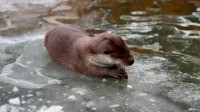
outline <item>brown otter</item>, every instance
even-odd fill
[[[128,78],[128,76],[125,70],[125,66],[129,66],[133,64],[134,63],[134,59],[132,54],[131,54],[129,49],[121,37],[115,34],[107,33],[103,33],[95,35],[95,37],[89,37],[86,31],[82,28],[78,26],[74,25],[66,24],[68,25],[60,25],[47,32],[44,42],[46,48],[51,58],[55,61],[70,69],[84,74],[96,76],[107,76],[117,78]]]

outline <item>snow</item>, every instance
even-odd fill
[[[11,99],[10,98],[9,103],[12,105],[20,105],[20,101],[19,97]]]
[[[111,105],[110,108],[114,108],[119,107],[119,104],[113,104],[115,105]]]
[[[9,105],[5,104],[7,105],[4,105],[0,106],[0,112],[19,112],[19,111],[16,107]]]
[[[14,87],[12,91],[14,92],[18,92],[20,90],[16,87]]]
[[[74,101],[78,99],[73,95],[72,95],[68,97],[69,100],[73,100]]]
[[[41,107],[40,110],[36,111],[37,112],[63,112],[62,109],[64,107],[60,106],[55,106],[57,105],[50,106],[48,109],[45,105]]]
[[[105,82],[108,80],[104,79],[101,81]]]
[[[127,85],[127,89],[128,88],[132,89],[133,87],[131,85]]]
[[[40,111],[43,112],[61,112],[61,111],[63,107],[61,106],[52,106],[48,108],[44,111]]]

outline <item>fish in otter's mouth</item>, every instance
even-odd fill
[[[113,69],[118,68],[122,66],[123,66],[125,65],[118,60],[114,59],[108,55],[100,54],[101,55],[90,56],[89,59],[89,63],[102,67],[110,68]]]

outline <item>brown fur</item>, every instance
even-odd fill
[[[51,58],[55,61],[70,69],[84,74],[96,76],[108,76],[118,78],[128,78],[126,71],[125,73],[125,67],[123,66],[129,66],[133,64],[134,63],[134,59],[127,46],[120,36],[116,35],[117,34],[103,33],[99,34],[94,37],[89,37],[86,31],[82,28],[78,26],[74,25],[68,25],[70,24],[66,25],[62,25],[58,26],[51,30],[47,32],[44,42],[45,46],[48,51]]]

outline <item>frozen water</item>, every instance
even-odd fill
[[[67,110],[75,112],[82,111],[95,111],[99,112],[106,111],[116,111],[118,112],[127,110],[130,111],[141,111],[155,112],[163,110],[181,112],[184,110],[188,110],[192,108],[199,108],[199,102],[200,98],[199,94],[198,86],[185,83],[180,84],[172,80],[176,79],[177,73],[182,74],[181,72],[177,72],[173,70],[168,69],[168,65],[175,66],[166,58],[155,56],[144,56],[137,54],[135,54],[136,61],[134,65],[126,69],[129,75],[129,80],[119,80],[108,78],[91,77],[78,74],[67,69],[52,61],[48,55],[43,45],[43,41],[44,33],[32,33],[35,35],[28,34],[13,40],[7,40],[2,37],[2,41],[0,43],[1,48],[0,60],[2,67],[0,77],[0,81],[17,86],[11,88],[9,93],[13,94],[17,92],[22,94],[16,97],[16,101],[12,102],[11,99],[6,99],[12,104],[24,104],[20,106],[22,112],[29,112],[34,111],[38,112],[65,111]],[[0,109],[4,110],[8,108],[13,108],[13,112],[18,112],[18,107],[6,106],[4,105]],[[24,88],[33,90],[36,89],[36,91],[29,91],[25,93],[19,88]],[[58,108],[54,105],[59,105]],[[40,107],[42,103],[43,107]],[[44,105],[49,105],[48,107]]]
[[[17,51],[21,51],[22,53],[16,60],[14,63],[11,63],[3,67],[0,77],[2,78],[0,80],[3,82],[11,83],[25,88],[40,88],[50,84],[59,84],[60,82],[59,80],[50,78],[50,77],[43,76],[41,72],[46,65],[51,62],[50,58],[48,58],[46,54],[47,54],[43,46],[43,40],[39,39],[41,36],[43,39],[44,35],[42,34],[32,38],[33,41],[32,41],[27,38],[24,41],[23,38],[19,39],[21,41],[15,41],[15,43],[11,44],[10,45],[14,47],[15,47],[13,44],[17,45],[25,43],[27,43],[26,45],[24,44],[25,45],[21,48],[15,50]],[[5,48],[1,51],[3,52],[2,55],[11,55],[6,53],[6,48]],[[3,58],[0,60],[4,61],[9,60],[7,59],[12,57],[6,57],[8,58]],[[12,43],[12,41],[7,41],[7,40],[4,42],[2,41],[3,45],[5,43]],[[38,39],[39,40],[34,40],[34,39]],[[25,41],[28,40],[29,40],[29,42]],[[30,50],[32,51],[34,52],[30,52]]]
[[[173,69],[169,69],[169,67],[176,67],[167,58],[155,56],[147,56],[135,54],[136,61],[134,65],[126,69],[129,75],[129,80],[118,80],[110,78],[89,77],[71,71],[52,61],[45,49],[43,43],[44,33],[33,32],[33,34],[27,34],[20,37],[7,39],[3,37],[0,43],[0,57],[1,67],[0,82],[14,85],[6,94],[12,95],[16,93],[20,94],[16,98],[21,100],[17,103],[10,102],[13,104],[18,104],[20,107],[20,111],[25,112],[30,112],[34,111],[39,112],[45,112],[58,111],[70,111],[74,112],[83,111],[95,111],[99,112],[106,111],[114,111],[119,112],[123,111],[138,112],[146,111],[151,112],[155,112],[164,110],[168,112],[173,111],[180,112],[191,109],[198,109],[200,104],[199,87],[194,84],[181,83],[177,80],[176,82],[176,77],[184,74]],[[19,108],[10,106],[4,104],[0,109],[5,110],[12,107],[13,112],[18,112]],[[1,87],[7,88],[7,86],[3,86]],[[59,105],[58,109],[55,105]],[[25,87],[25,90],[20,89]],[[10,101],[10,98],[5,100]],[[23,92],[27,90],[27,92]]]

